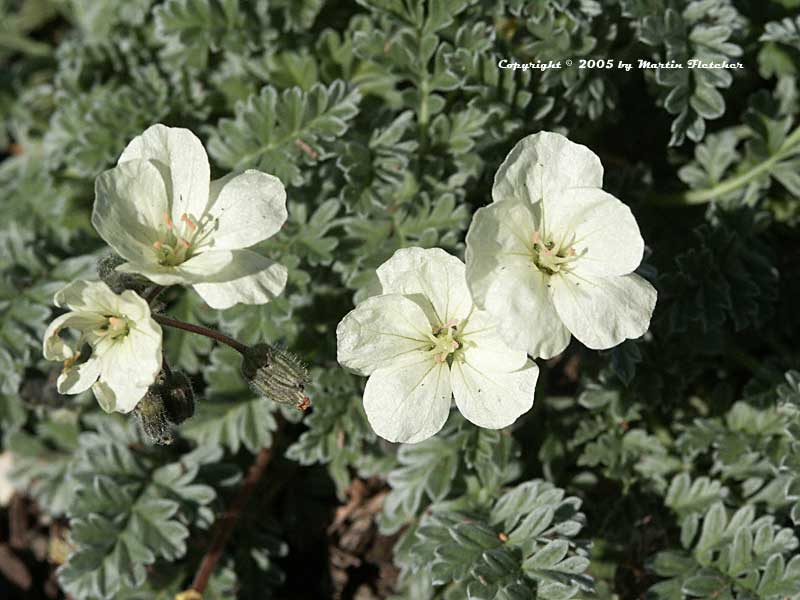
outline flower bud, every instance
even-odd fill
[[[249,348],[243,353],[242,373],[250,386],[256,393],[281,404],[292,404],[302,411],[309,406],[309,400],[304,391],[305,386],[308,381],[307,370],[297,358],[289,353],[266,344],[262,343]]]
[[[149,389],[134,411],[145,434],[153,442],[159,444],[171,444],[174,440],[174,426],[180,424],[194,414],[194,396],[191,382],[185,374],[175,371],[168,374],[162,371],[156,381]]]
[[[171,444],[174,440],[172,425],[169,420],[165,404],[163,397],[159,394],[154,384],[135,407],[134,412],[145,435],[153,443],[167,445]]]
[[[98,258],[97,263],[97,270],[99,278],[109,286],[114,292],[118,294],[128,289],[141,293],[151,285],[148,280],[138,274],[125,273],[117,271],[116,267],[126,262],[122,257],[111,250]]]

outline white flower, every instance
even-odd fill
[[[476,211],[466,238],[467,281],[475,303],[499,320],[499,332],[510,346],[523,349],[533,356],[549,358],[565,350],[571,334],[591,349],[611,348],[627,338],[639,338],[648,328],[656,300],[656,291],[647,281],[633,273],[642,260],[644,245],[636,220],[627,206],[601,189],[603,171],[599,158],[586,147],[574,143],[559,134],[543,132],[525,138],[514,147],[496,174],[492,193],[493,203]]]
[[[284,267],[246,248],[275,235],[287,218],[285,190],[279,179],[253,169],[211,181],[208,158],[200,140],[189,130],[156,124],[129,143],[115,167],[101,174],[96,181],[92,222],[103,239],[127,261],[117,270],[141,274],[159,285],[190,284],[212,308],[225,309],[237,303],[262,304],[270,301],[285,288],[287,272]]]
[[[64,368],[57,381],[58,391],[63,394],[77,394],[91,388],[104,411],[130,412],[142,398],[159,373],[162,365],[162,332],[160,326],[152,319],[148,303],[129,289],[118,296],[103,282],[75,281],[56,293],[54,301],[58,307],[68,307],[71,311],[56,318],[46,330],[43,346],[44,357],[51,361],[64,361]],[[81,336],[75,345],[70,345],[58,334],[66,328],[78,330]],[[87,343],[92,352],[82,363],[83,349]]]
[[[511,350],[496,336],[494,323],[486,313],[475,309],[466,286],[464,263],[440,249],[400,249],[377,270],[383,294],[367,299],[346,315],[337,328],[338,361],[360,375],[369,375],[364,394],[364,406],[369,422],[378,435],[390,441],[414,443],[430,437],[442,428],[448,416],[453,395],[460,412],[478,426],[495,429],[507,426],[532,407],[538,368],[522,351]]]

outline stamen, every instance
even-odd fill
[[[157,250],[161,250],[163,246],[162,242],[161,241],[157,241],[152,244],[152,247]]]
[[[532,240],[534,244],[540,244],[542,240],[540,232],[538,230],[534,230],[532,237]]]
[[[185,223],[190,230],[195,231],[197,228],[197,224],[191,219],[187,213],[183,213],[181,216],[181,220]]]
[[[572,257],[576,256],[576,252],[574,248],[572,247],[570,247],[568,252],[568,256]]]
[[[189,249],[191,245],[186,239],[180,238],[179,237],[179,242],[184,248]]]
[[[457,350],[460,346],[459,342],[453,340],[451,344],[451,346],[453,350]]]
[[[166,223],[167,228],[171,230],[173,228],[174,224],[169,213],[164,213],[164,219]]]
[[[81,351],[77,351],[74,355],[66,359],[63,363],[63,371],[69,370],[78,360],[81,355]]]
[[[110,324],[113,328],[117,328],[121,326],[124,322],[122,318],[114,317],[113,316],[108,318],[108,320]]]

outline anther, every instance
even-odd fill
[[[181,216],[181,220],[193,231],[197,229],[197,224],[189,217],[187,213],[183,213]]]
[[[169,213],[164,213],[164,218],[166,225],[168,229],[172,229],[174,224]]]

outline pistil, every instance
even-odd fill
[[[440,364],[447,362],[462,345],[458,338],[459,333],[457,320],[451,318],[448,322],[433,328],[431,338],[433,343],[431,349],[434,357],[434,361]]]
[[[537,268],[549,275],[555,274],[563,269],[569,269],[569,264],[579,257],[578,253],[572,245],[572,240],[566,243],[557,244],[553,239],[545,239],[539,230],[535,230],[532,235],[532,259]]]

